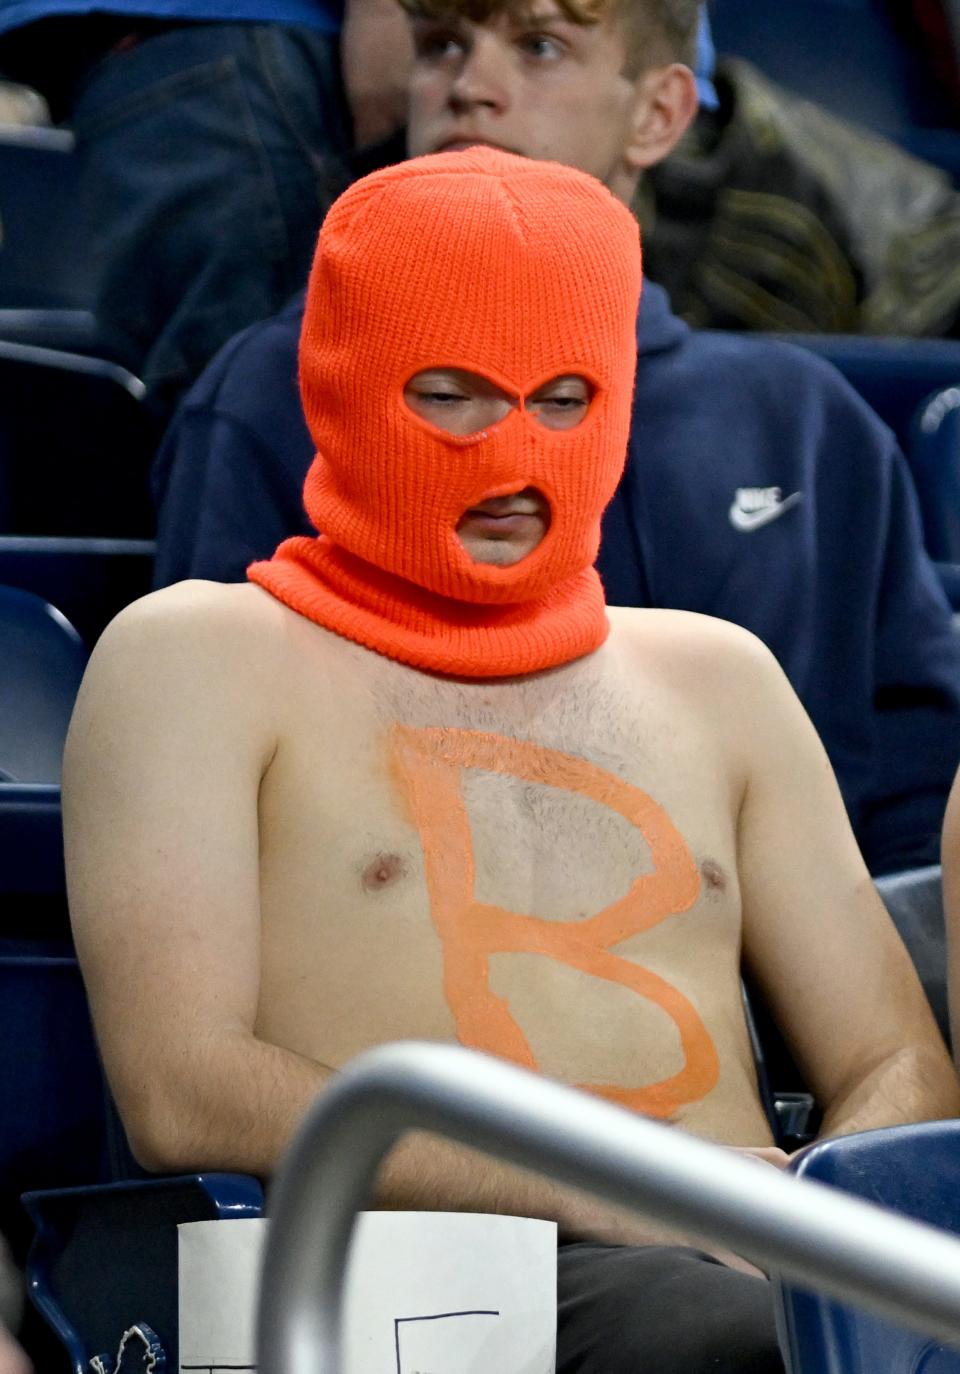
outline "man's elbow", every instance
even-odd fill
[[[230,1163],[220,1155],[216,1141],[211,1139],[197,1115],[188,1109],[186,1093],[177,1095],[165,1092],[157,1083],[134,1092],[119,1091],[116,1098],[118,1110],[130,1149],[137,1163],[149,1173],[166,1174],[192,1172],[202,1169],[227,1169]]]
[[[938,1040],[900,1047],[878,1061],[835,1097],[825,1112],[823,1135],[846,1134],[879,1127],[947,1119],[960,1116],[960,1082],[944,1045]]]
[[[960,1079],[945,1045],[939,1039],[935,1046],[922,1046],[908,1053],[908,1062],[904,1070],[905,1076],[917,1085],[920,1112],[915,1119],[927,1120],[947,1119],[960,1116]]]

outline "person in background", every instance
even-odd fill
[[[384,0],[103,0],[0,0],[0,74],[40,91],[55,123],[74,131],[83,187],[81,214],[95,310],[105,347],[145,381],[153,410],[161,423],[219,347],[241,328],[274,312],[303,284],[323,212],[346,181],[344,160],[355,137],[370,139],[397,121],[398,88],[405,78],[402,43],[386,52],[377,36]]]
[[[611,602],[692,610],[730,620],[754,632],[773,650],[823,738],[868,865],[878,873],[936,860],[946,796],[960,757],[960,637],[923,546],[915,496],[894,438],[833,368],[804,351],[748,335],[692,332],[672,314],[665,293],[648,280],[638,322],[639,362],[629,460],[605,520],[599,567]],[[410,7],[415,56],[409,94],[408,148],[417,155],[476,141],[573,165],[602,179],[628,205],[643,178],[669,155],[694,115],[698,99],[692,72],[700,11],[694,0],[608,4],[598,19],[577,1],[540,0],[533,11],[496,3],[479,19],[474,4],[451,2]],[[159,513],[156,586],[191,577],[236,581],[286,535],[310,531],[300,492],[314,451],[294,385],[302,301],[228,344],[184,402],[153,468]]]
[[[700,70],[715,83],[718,98],[705,103],[677,149],[641,182],[634,208],[646,228],[647,272],[666,288],[680,317],[699,328],[936,337],[960,335],[960,199],[950,173],[787,90],[739,57],[725,56],[715,65],[706,11],[701,20]]]

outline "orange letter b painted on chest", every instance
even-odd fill
[[[539,1066],[507,1003],[489,987],[489,958],[498,953],[534,953],[627,989],[660,1007],[677,1024],[684,1066],[670,1077],[632,1090],[614,1085],[581,1084],[587,1090],[654,1117],[668,1117],[683,1105],[703,1099],[718,1082],[719,1062],[714,1042],[694,1007],[675,987],[647,969],[610,951],[618,943],[692,907],[700,892],[700,875],[686,844],[664,811],[645,793],[583,759],[525,742],[477,732],[442,728],[418,729],[394,726],[392,763],[422,839],[431,915],[442,944],[445,995],[454,1016],[460,1042],[538,1071]],[[460,782],[463,769],[484,770],[582,795],[619,813],[640,831],[650,849],[653,870],[636,878],[626,895],[592,916],[572,923],[522,915],[476,900],[473,840]]]

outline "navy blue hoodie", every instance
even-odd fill
[[[773,650],[817,728],[833,763],[858,840],[874,873],[935,861],[947,791],[960,758],[960,637],[923,545],[915,495],[893,435],[831,365],[799,348],[750,336],[692,331],[672,314],[664,291],[647,281],[639,318],[639,358],[632,434],[625,476],[605,518],[599,566],[610,604],[680,608],[729,619],[751,630]],[[289,534],[314,532],[303,511],[300,489],[313,452],[295,388],[302,299],[277,316],[242,332],[221,351],[186,398],[157,458],[156,493],[160,510],[156,585],[191,577],[240,581],[250,560],[267,556]]]

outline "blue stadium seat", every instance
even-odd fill
[[[91,648],[109,621],[126,605],[150,591],[155,545],[152,541],[139,540],[18,536],[0,534],[0,585],[16,587],[32,592],[59,608]]]
[[[59,785],[0,783],[0,941],[30,935],[28,930],[15,930],[15,920],[11,909],[18,897],[25,895],[64,898],[65,890],[60,794]]]
[[[949,1043],[950,1037],[946,974],[946,944],[941,869],[938,864],[882,876],[876,880],[876,887],[910,955],[945,1040]]]
[[[960,1120],[877,1130],[816,1143],[796,1157],[790,1167],[798,1176],[827,1184],[956,1233],[960,1231]],[[960,1374],[960,1354],[856,1309],[844,1307],[783,1283],[774,1276],[773,1286],[779,1309],[781,1337],[787,1356],[789,1374]]]
[[[883,338],[838,335],[792,334],[782,337],[823,357],[833,364],[876,412],[893,430],[905,451],[909,450],[913,438],[915,418],[919,407],[934,393],[960,384],[960,341]]]
[[[921,503],[926,545],[932,557],[938,562],[960,564],[960,377],[958,383],[934,394],[921,405],[913,423],[909,449],[910,462]]]
[[[800,0],[788,4],[781,0],[716,0],[710,11],[717,53],[746,57],[777,82],[837,114],[900,141],[917,126],[937,125],[943,117],[939,102],[933,98],[930,81],[917,57],[899,40],[884,0]]]
[[[9,1237],[19,1258],[25,1251],[29,1231],[17,1199],[24,1190],[90,1182],[101,1178],[106,1165],[104,1090],[82,981],[75,958],[0,954],[0,1158],[0,1230]]]
[[[5,401],[0,409],[0,534],[151,538],[155,517],[148,489],[148,470],[158,437],[154,421],[144,403],[145,389],[142,381],[112,362],[83,355],[0,339],[0,393]]]
[[[167,1372],[178,1370],[177,1224],[201,1220],[228,1220],[262,1215],[263,1193],[257,1180],[241,1175],[207,1174],[25,1195],[24,1203],[37,1229],[27,1267],[29,1295],[68,1352],[72,1374],[88,1374],[92,1356],[105,1354],[104,1367],[112,1370],[123,1333],[136,1326],[147,1330],[164,1352]],[[144,1349],[138,1345],[139,1360],[132,1367],[140,1368]]]
[[[960,341],[895,339],[800,334],[782,337],[829,360],[895,433],[911,467],[921,507],[927,549],[936,564],[946,595],[955,609],[960,610],[960,455],[955,451],[958,435],[955,410],[960,402]]]
[[[59,783],[62,750],[73,705],[88,656],[79,635],[59,611],[32,593],[0,586],[0,641],[4,645],[0,660],[0,780],[8,782],[52,784]]]
[[[0,284],[0,337],[49,347],[88,350],[103,343],[94,313],[94,282],[91,265],[96,261],[83,230],[82,182],[73,134],[66,130],[4,125],[0,127]]]

